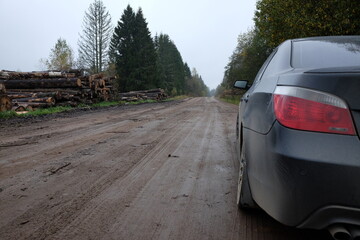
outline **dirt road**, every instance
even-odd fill
[[[237,106],[220,102],[213,98],[195,98],[177,102],[118,107],[96,110],[83,111],[27,120],[0,122],[0,239],[198,239],[328,239],[327,232],[297,230],[280,225],[260,211],[247,213],[238,211],[235,203],[238,172],[238,164],[235,154],[235,122],[237,111]]]

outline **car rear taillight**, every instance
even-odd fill
[[[341,99],[333,95],[313,90],[303,88],[286,86],[278,86],[274,93],[274,109],[277,120],[283,125],[290,128],[301,130],[321,132],[351,135],[356,134],[351,115],[346,103]]]

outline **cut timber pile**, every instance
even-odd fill
[[[0,83],[0,112],[5,111],[7,111],[12,109],[12,102],[10,98],[6,93],[6,89],[4,84]]]
[[[14,110],[32,109],[40,107],[59,106],[64,106],[66,105],[75,106],[81,103],[93,103],[101,101],[106,101],[110,99],[112,95],[112,85],[113,77],[108,77],[103,73],[88,76],[84,76],[83,71],[79,70],[71,70],[68,72],[22,72],[0,71],[0,93],[3,99],[4,93],[2,93],[2,88],[7,89],[6,94],[7,100],[11,102]],[[2,107],[3,103],[4,102],[0,102]],[[4,111],[3,107],[0,111]]]
[[[120,100],[125,101],[131,102],[135,101],[144,100],[154,100],[159,101],[163,100],[167,98],[167,96],[163,89],[150,89],[152,90],[137,91],[133,91],[119,94]]]
[[[0,83],[0,94],[5,94],[6,93],[6,89],[4,84],[2,83]]]

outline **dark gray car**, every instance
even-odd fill
[[[287,40],[274,50],[261,68],[252,85],[241,99],[237,127],[240,167],[238,190],[238,206],[243,207],[260,207],[276,220],[284,224],[300,228],[329,229],[336,239],[360,238],[360,142],[359,138],[360,124],[360,36],[337,36],[335,37],[321,37]],[[247,88],[247,81],[236,81],[235,88]]]

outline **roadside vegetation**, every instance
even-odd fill
[[[182,57],[175,44],[171,39],[169,35],[162,33],[153,37],[152,36],[143,12],[140,7],[136,12],[129,4],[123,12],[115,27],[111,23],[111,17],[104,4],[101,0],[95,0],[90,5],[84,16],[83,23],[83,29],[78,42],[78,59],[74,60],[73,51],[64,38],[59,38],[57,42],[50,52],[48,59],[41,59],[40,62],[45,69],[64,71],[75,68],[84,69],[90,74],[95,74],[101,72],[106,72],[110,76],[117,76],[115,86],[118,92],[124,92],[144,90],[156,88],[164,89],[168,96],[186,95],[193,96],[209,96],[209,90],[202,78],[195,68],[190,68],[187,63],[183,61]]]
[[[21,112],[9,111],[0,112],[0,119],[7,119],[15,117],[16,117],[35,116],[51,114],[67,111],[71,109],[73,109],[73,107],[69,107],[57,106],[59,107],[54,107],[39,109],[32,111],[25,111]]]
[[[189,98],[189,96],[187,95],[178,95],[164,100],[165,101],[172,101],[179,100],[183,100],[187,98]]]
[[[61,106],[45,108],[41,109],[37,109],[33,111],[26,111],[22,112],[8,111],[0,112],[0,119],[7,119],[17,117],[21,117],[36,116],[45,115],[63,112],[75,110],[76,109],[87,108],[91,109],[92,108],[97,108],[114,106],[123,105],[134,105],[148,103],[154,103],[159,101],[153,100],[140,100],[138,101],[131,102],[123,101],[107,101],[91,104],[81,104],[75,107],[67,106]],[[176,97],[174,98],[168,99],[165,101],[177,100],[181,99],[181,97]]]
[[[274,49],[285,40],[290,39],[317,36],[344,35],[360,35],[360,2],[357,0],[350,0],[346,1],[336,0],[332,1],[324,0],[313,1],[309,0],[302,1],[294,0],[257,0],[256,10],[254,16],[254,28],[245,33],[241,33],[238,38],[238,43],[226,66],[223,80],[216,90],[216,96],[220,98],[227,94],[226,92],[233,88],[233,85],[236,80],[247,80],[252,83],[258,71],[266,59]],[[235,96],[243,92],[233,92]]]
[[[221,97],[220,100],[225,102],[237,105],[240,103],[241,96],[239,95],[233,95],[229,96]]]
[[[167,34],[160,34],[152,37],[141,7],[135,12],[129,4],[114,28],[111,23],[111,17],[102,0],[95,0],[90,5],[84,16],[82,32],[79,37],[78,46],[78,59],[74,59],[74,51],[68,44],[64,38],[59,38],[51,50],[47,59],[41,59],[40,63],[44,70],[66,72],[72,69],[82,69],[88,74],[105,73],[106,76],[114,77],[114,81],[111,85],[117,93],[163,88],[167,96],[180,98],[184,96],[195,97],[209,95],[209,90],[195,67],[191,69],[183,59],[175,44]],[[55,113],[72,109],[71,107],[52,107],[44,109],[18,114],[12,111],[0,112],[0,118],[10,118],[16,116],[29,116]],[[98,107],[122,104],[136,104],[154,102],[150,100],[142,100],[134,102],[106,102],[90,105],[81,105],[78,107]]]

